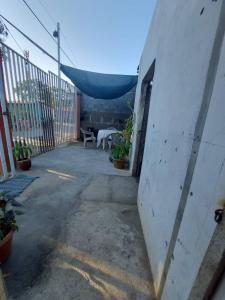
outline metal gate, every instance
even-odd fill
[[[58,76],[51,72],[49,72],[49,83],[51,91],[53,102],[54,126],[55,141],[56,145],[58,145],[74,139],[75,138],[76,126],[75,117],[76,119],[76,99],[75,97],[76,93],[75,87],[67,82],[61,78],[61,96],[59,100],[58,85]]]
[[[51,72],[47,73],[3,43],[0,43],[0,141],[0,178],[4,179],[14,175],[15,171],[14,160],[12,152],[12,143],[16,141],[24,142],[32,148],[33,156],[40,154],[53,149],[57,145],[76,139],[76,126],[77,122],[76,117],[77,113],[76,110],[77,106],[76,101],[76,88],[61,78],[61,89],[59,94],[58,83],[58,76]]]
[[[33,155],[37,155],[53,149],[56,145],[67,142],[75,137],[75,126],[76,90],[74,86],[61,79],[61,91],[59,100],[58,77],[50,71],[48,74],[9,47],[2,43],[1,45],[3,56],[3,74],[5,82],[5,90],[9,113],[12,124],[12,135],[13,141],[24,141],[32,147]]]

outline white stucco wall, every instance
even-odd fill
[[[135,149],[137,133],[140,128],[141,120],[137,117],[139,116],[142,81],[155,58],[156,62],[154,81],[152,92],[142,171],[139,186],[138,203],[141,220],[152,270],[156,291],[158,290],[175,220],[190,156],[196,123],[203,97],[209,65],[222,4],[221,0],[215,2],[203,0],[172,0],[159,0],[140,63],[140,72],[135,104],[136,121],[134,133],[132,165],[135,159]],[[177,243],[175,250],[173,262],[169,271],[162,299],[169,300],[183,300],[187,298],[201,262],[202,256],[211,237],[215,224],[211,214],[216,202],[222,191],[219,187],[218,169],[221,170],[222,148],[210,146],[211,141],[218,143],[224,133],[219,120],[216,128],[219,133],[216,141],[212,134],[212,120],[207,119],[207,127],[204,132],[204,141],[201,146],[192,184],[193,196],[188,199],[188,204],[180,230],[179,237],[181,244]],[[215,118],[211,106],[209,117]],[[213,155],[218,156],[213,166]],[[202,227],[206,222],[205,231],[202,233]],[[219,102],[216,109],[221,110]],[[203,15],[199,14],[204,6]],[[177,283],[174,289],[174,279]],[[222,171],[221,176],[225,176]],[[196,264],[196,268],[191,267]],[[208,172],[213,169],[212,173]]]
[[[190,189],[194,195],[188,197],[187,204],[181,225],[174,253],[174,259],[171,264],[162,299],[165,300],[172,299],[174,300],[187,299],[193,282],[195,278],[214,232],[216,225],[214,218],[214,212],[220,201],[225,195],[225,123],[224,119],[225,113],[225,41],[224,41],[219,65],[210,105],[205,126],[192,182]]]

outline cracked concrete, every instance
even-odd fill
[[[72,144],[55,150],[33,159],[33,169],[27,173],[40,177],[27,188],[17,200],[24,205],[19,209],[22,213],[17,216],[20,231],[14,235],[13,250],[9,259],[2,267],[6,278],[6,285],[9,299],[77,299],[88,300],[97,299],[140,300],[155,299],[149,265],[147,257],[136,205],[137,189],[137,183],[134,178],[130,177],[127,171],[115,170],[108,159],[108,155],[104,151],[92,149],[85,149],[79,144]]]

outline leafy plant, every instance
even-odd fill
[[[126,120],[125,124],[125,128],[121,131],[116,134],[120,137],[119,142],[118,142],[112,146],[112,158],[115,159],[124,159],[129,155],[131,144],[131,136],[133,131],[134,117],[133,109],[130,102],[128,102],[128,106],[132,112],[132,115]]]
[[[117,159],[120,160],[125,158],[126,154],[125,147],[124,148],[124,143],[119,143],[121,144],[117,144],[113,145],[112,152],[112,157],[113,159]]]
[[[125,140],[130,142],[131,137],[133,130],[133,115],[131,115],[126,121],[124,131],[123,129],[122,134]]]
[[[32,153],[32,150],[30,146],[26,145],[25,141],[22,142],[21,139],[18,143],[17,140],[14,145],[13,152],[15,157],[17,161],[24,160],[25,160],[31,157]]]
[[[14,230],[12,231],[18,230],[18,225],[17,227],[15,216],[13,211],[12,206],[10,202],[3,193],[0,193],[0,240],[3,240],[6,235],[12,230]]]

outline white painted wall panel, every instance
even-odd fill
[[[154,81],[151,99],[150,110],[143,164],[139,187],[138,202],[141,219],[155,284],[157,291],[161,277],[164,264],[181,194],[180,186],[183,185],[188,162],[190,157],[193,135],[203,95],[207,73],[220,12],[221,2],[191,1],[180,0],[174,1],[162,0],[158,2],[152,25],[146,43],[140,63],[140,73],[135,105],[136,119],[133,147],[135,149],[137,133],[140,128],[141,120],[138,119],[140,107],[141,88],[142,80],[155,58],[156,64]],[[200,11],[205,7],[203,14],[200,17]],[[167,296],[167,300],[175,300]],[[133,159],[136,152],[133,151]]]
[[[201,145],[190,190],[193,192],[193,196],[189,196],[177,241],[172,264],[168,274],[168,279],[165,287],[163,300],[173,299],[174,300],[187,299],[191,288],[199,269],[215,229],[214,212],[218,207],[219,200],[225,197],[225,126],[224,115],[225,117],[225,103],[224,99],[225,91],[225,43],[224,41],[213,92],[205,126]]]

